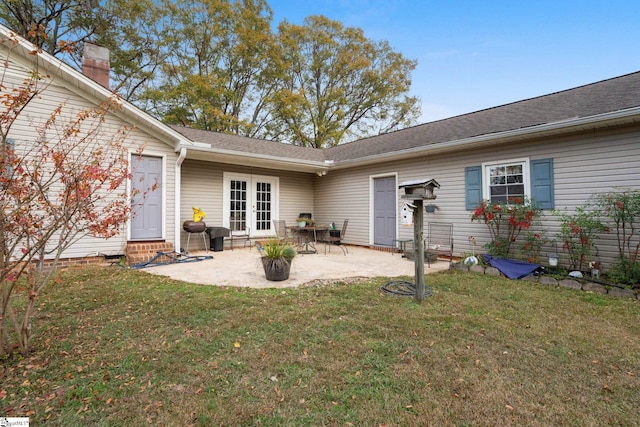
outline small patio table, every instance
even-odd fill
[[[316,244],[318,240],[318,236],[322,236],[322,234],[328,232],[329,227],[325,225],[320,226],[307,226],[303,227],[297,226],[287,226],[286,228],[292,231],[298,238],[297,252],[301,254],[317,254]]]

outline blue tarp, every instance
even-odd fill
[[[488,264],[496,268],[507,277],[511,279],[520,279],[527,276],[541,268],[541,265],[521,261],[502,258],[493,259],[489,254],[482,255]]]

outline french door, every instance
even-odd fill
[[[248,234],[252,237],[264,237],[274,235],[273,224],[272,220],[278,218],[279,194],[279,179],[275,177],[224,173],[224,194],[223,201],[225,222],[233,234]]]

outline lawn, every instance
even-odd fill
[[[34,350],[28,358],[13,357],[0,362],[0,416],[30,416],[31,425],[137,425],[384,426],[460,426],[639,425],[640,413],[640,302],[494,277],[451,271],[426,276],[434,294],[420,306],[410,297],[394,296],[381,292],[380,287],[390,279],[381,278],[364,282],[282,290],[239,289],[194,285],[115,267],[69,271],[42,295],[34,323]]]

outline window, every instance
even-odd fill
[[[247,182],[238,180],[230,180],[230,198],[229,202],[230,222],[230,229],[234,231],[243,230],[247,228],[246,220],[247,204]]]
[[[518,197],[529,196],[528,185],[528,181],[526,172],[527,168],[527,161],[519,161],[519,162],[500,164],[493,164],[483,165],[486,179],[487,187],[485,192],[486,196],[485,198],[495,203],[506,203],[513,197]]]
[[[510,197],[519,196],[526,196],[531,198],[543,209],[554,209],[554,195],[553,158],[531,160],[527,159],[486,163],[481,166],[474,166],[465,168],[465,204],[467,210],[473,210],[480,204],[481,200],[490,200],[497,203],[508,201]]]

